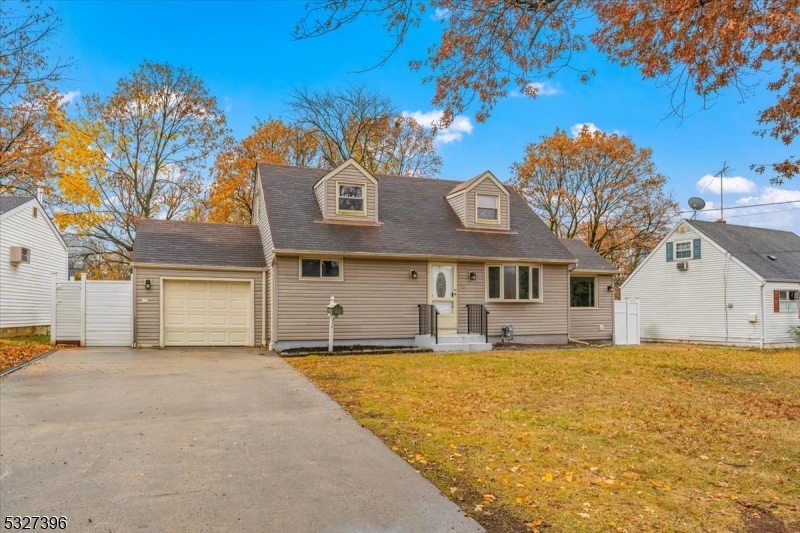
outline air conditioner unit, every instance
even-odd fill
[[[18,246],[10,246],[10,263],[13,265],[18,265],[22,260],[22,247]]]
[[[677,269],[680,271],[687,271],[689,266],[688,262],[677,262]]]

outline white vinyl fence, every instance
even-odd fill
[[[132,346],[132,285],[130,281],[87,281],[54,281],[52,310],[51,343],[66,342],[79,342],[81,346]]]
[[[635,300],[625,299],[614,301],[614,344],[619,345],[636,345],[640,344],[640,307],[638,299]]]

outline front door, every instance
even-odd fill
[[[457,330],[458,319],[457,318],[457,294],[455,281],[456,279],[456,264],[431,264],[429,280],[429,287],[430,303],[436,306],[439,313],[438,320],[439,334],[455,334]]]

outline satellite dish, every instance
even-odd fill
[[[706,205],[705,201],[701,198],[697,197],[692,197],[688,200],[688,204],[692,210],[697,211],[702,210]]]

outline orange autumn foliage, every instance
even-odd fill
[[[433,14],[442,27],[439,41],[428,48],[426,58],[409,62],[411,68],[424,73],[423,81],[435,84],[433,104],[444,108],[443,126],[476,102],[475,118],[484,122],[499,99],[507,96],[510,87],[530,96],[537,96],[537,82],[551,77],[568,66],[584,83],[596,74],[593,68],[580,68],[571,60],[591,42],[613,62],[636,67],[645,79],[652,79],[671,89],[673,113],[683,117],[689,94],[698,96],[702,107],[728,89],[743,99],[762,90],[774,95],[774,102],[759,113],[756,135],[769,136],[790,147],[800,133],[800,0],[356,0],[351,2],[312,0],[294,32],[300,39],[331,33],[361,18],[378,16],[395,41],[390,56],[402,45],[409,32],[421,26]],[[800,174],[800,161],[793,154],[781,161],[753,165],[756,171],[770,171],[775,182]],[[592,27],[584,22],[593,19]]]
[[[555,234],[560,237],[581,239],[620,269],[623,275],[630,274],[663,237],[674,222],[677,212],[677,203],[664,190],[667,178],[657,172],[649,149],[637,148],[629,137],[590,131],[586,126],[576,138],[571,138],[562,130],[528,145],[523,160],[512,166],[514,186]]]
[[[270,119],[266,121],[257,120],[257,124],[253,128],[253,133],[238,142],[231,137],[226,138],[212,168],[212,184],[204,206],[209,222],[222,222],[251,224],[254,206],[253,201],[255,189],[255,168],[257,163],[269,163],[299,166],[315,166],[318,162],[318,142],[312,133],[298,126],[285,123],[278,119]],[[202,214],[198,213],[198,218],[205,218]]]

